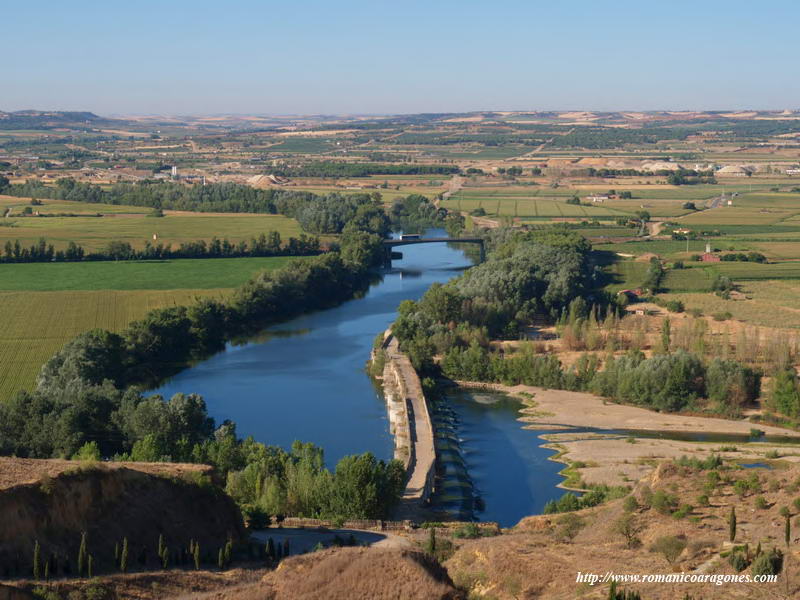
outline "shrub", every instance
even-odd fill
[[[738,572],[743,571],[748,565],[747,559],[743,553],[737,551],[730,554],[728,559],[730,564],[732,568]]]
[[[682,301],[676,300],[670,300],[665,303],[665,307],[668,311],[676,313],[681,313],[685,311],[685,307]]]
[[[775,548],[767,552],[760,552],[753,561],[751,568],[751,572],[753,576],[776,575],[782,570],[783,562],[783,553]]]
[[[713,319],[716,321],[724,321],[729,320],[731,319],[733,315],[729,312],[725,311],[726,312],[718,312],[713,314]]]
[[[655,541],[651,547],[651,551],[662,554],[667,561],[671,564],[675,562],[686,547],[687,543],[685,539],[674,536],[662,536]]]
[[[756,508],[763,510],[767,509],[769,505],[766,499],[762,496],[757,496],[755,499],[754,503]]]
[[[452,535],[454,538],[473,539],[481,537],[481,531],[477,524],[473,523],[469,523],[460,527],[453,532]]]
[[[623,509],[627,512],[633,512],[639,509],[639,504],[634,495],[629,495],[631,496],[626,497],[623,503]]]
[[[678,503],[677,497],[662,490],[659,490],[654,493],[650,504],[652,508],[662,514],[669,514],[677,507]]]
[[[585,524],[583,519],[574,513],[567,513],[558,518],[556,524],[555,535],[558,540],[563,541],[570,542],[574,539],[584,526]]]

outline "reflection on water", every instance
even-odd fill
[[[195,392],[204,396],[211,414],[218,423],[225,419],[234,420],[241,436],[252,435],[257,441],[288,447],[295,440],[311,441],[325,448],[327,464],[332,465],[343,455],[370,451],[383,460],[391,458],[393,445],[389,432],[385,403],[363,370],[375,338],[395,320],[397,307],[405,299],[419,299],[432,283],[448,281],[472,263],[461,252],[442,243],[404,247],[404,258],[393,263],[394,269],[388,272],[362,296],[334,308],[309,314],[272,327],[242,343],[231,344],[222,352],[180,373],[155,391],[166,397],[178,392]],[[427,234],[434,237],[446,236],[445,231],[433,230]]]
[[[563,479],[558,473],[565,465],[547,459],[556,453],[540,446],[545,442],[537,437],[550,431],[526,431],[518,420],[523,404],[500,392],[453,389],[433,409],[432,415],[436,429],[436,444],[439,455],[437,462],[437,488],[432,500],[434,507],[457,519],[495,521],[505,527],[514,525],[524,516],[540,513],[547,501],[560,497],[564,491],[556,487]]]

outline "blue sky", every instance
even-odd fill
[[[0,1],[0,110],[37,109],[91,110],[100,114],[141,113],[198,114],[223,113],[294,114],[454,112],[478,110],[603,110],[800,108],[800,3],[795,1],[749,2],[738,1],[544,1],[404,0],[400,1],[232,0],[216,2],[175,0],[10,2]]]

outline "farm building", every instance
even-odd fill
[[[721,257],[715,254],[706,252],[700,256],[700,262],[721,262]]]
[[[606,201],[610,198],[608,195],[591,195],[586,198],[586,199],[594,203],[602,203]]]

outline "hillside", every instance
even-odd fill
[[[34,544],[38,539],[43,557],[53,557],[54,575],[75,570],[82,532],[87,532],[87,550],[94,558],[95,572],[114,571],[114,547],[128,538],[131,565],[147,566],[160,560],[156,557],[159,534],[163,534],[166,545],[175,553],[189,544],[190,540],[198,541],[207,561],[213,562],[216,552],[230,536],[235,542],[244,536],[241,514],[232,500],[211,484],[211,468],[200,465],[147,464],[139,463],[82,463],[74,461],[1,458],[0,463],[0,514],[15,516],[0,520],[0,562],[5,576],[28,576],[31,568]]]

